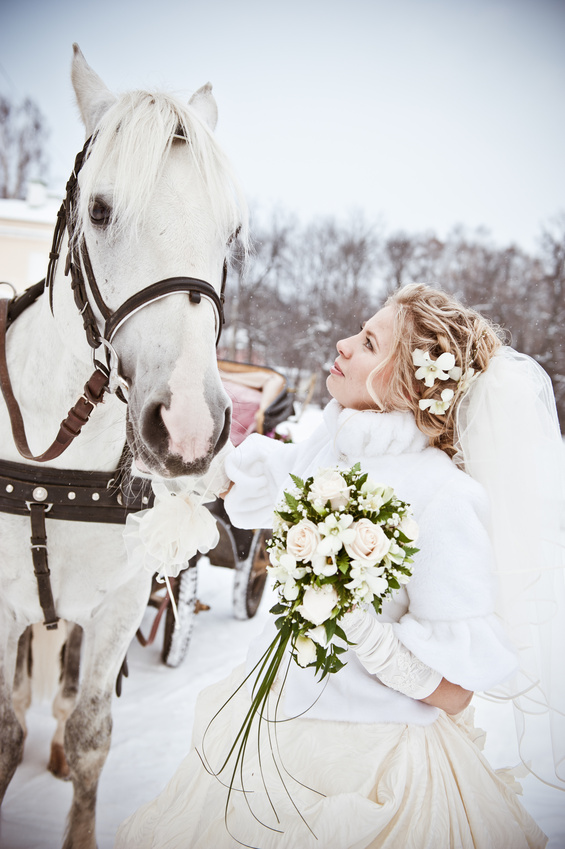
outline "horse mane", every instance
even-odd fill
[[[80,175],[80,195],[74,228],[75,238],[80,238],[83,233],[90,200],[100,191],[100,175],[109,162],[112,166],[112,216],[109,226],[117,237],[127,231],[136,232],[151,201],[152,191],[162,171],[172,144],[180,138],[207,190],[218,231],[224,239],[241,226],[239,237],[246,251],[248,246],[247,206],[243,192],[228,160],[208,127],[191,107],[170,94],[140,90],[124,94],[108,109],[96,130]]]

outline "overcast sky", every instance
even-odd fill
[[[94,4],[69,0],[0,0],[0,91],[17,100],[30,95],[49,119],[50,184],[63,186],[83,138],[69,77],[73,40],[78,42],[87,60],[113,91],[144,87],[167,89],[187,96],[206,81],[212,82],[219,109],[218,137],[231,158],[251,201],[265,211],[277,205],[305,219],[328,213],[344,219],[356,208],[384,224],[386,230],[434,231],[442,237],[458,222],[470,229],[485,225],[499,245],[513,241],[529,250],[534,249],[540,226],[565,207],[565,1],[561,0],[283,0],[98,0]]]

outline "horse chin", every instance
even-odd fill
[[[155,456],[144,450],[134,441],[135,447],[130,443],[134,456],[134,468],[142,477],[157,477],[168,479],[184,476],[201,476],[206,473],[216,452],[212,452],[190,463],[186,463],[180,455],[170,453],[163,457]]]

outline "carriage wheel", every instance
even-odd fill
[[[167,666],[175,668],[181,664],[186,655],[189,645],[196,613],[197,571],[197,558],[193,558],[189,563],[188,568],[180,572],[173,586],[173,593],[178,608],[179,628],[175,627],[175,619],[171,604],[167,609],[165,623],[163,645],[161,656],[162,660]]]
[[[238,619],[246,619],[251,618],[256,614],[264,589],[266,581],[268,557],[266,552],[265,543],[270,534],[263,530],[257,530],[254,534],[248,557],[244,560],[237,563],[234,584],[233,596],[234,606],[234,616]]]

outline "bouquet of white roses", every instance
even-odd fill
[[[379,614],[384,599],[410,579],[413,555],[419,550],[411,545],[418,535],[418,526],[411,516],[409,505],[399,499],[391,487],[373,482],[357,463],[351,470],[322,469],[305,481],[293,475],[294,488],[284,493],[284,502],[276,509],[272,539],[267,544],[270,561],[269,572],[274,577],[280,600],[270,611],[276,614],[280,641],[291,644],[293,656],[300,666],[313,666],[325,676],[338,670],[344,665],[339,656],[347,649],[336,643],[336,638],[348,642],[338,623],[343,614],[356,605],[370,603]]]
[[[255,719],[271,722],[268,705],[269,697],[289,648],[296,662],[302,667],[311,666],[324,677],[345,666],[340,657],[349,642],[338,622],[347,611],[360,604],[371,604],[378,614],[385,598],[408,581],[411,575],[410,565],[417,550],[412,544],[418,534],[418,526],[411,516],[409,505],[398,498],[391,487],[372,482],[357,464],[348,470],[322,469],[305,481],[291,474],[294,487],[284,492],[284,501],[276,509],[272,538],[267,543],[270,561],[268,571],[274,578],[280,601],[270,610],[276,617],[277,634],[246,680],[255,677],[249,710],[224,762],[217,771],[211,770],[203,750],[202,758],[207,768],[218,777],[234,756],[226,812],[237,772],[242,770],[248,740]]]

